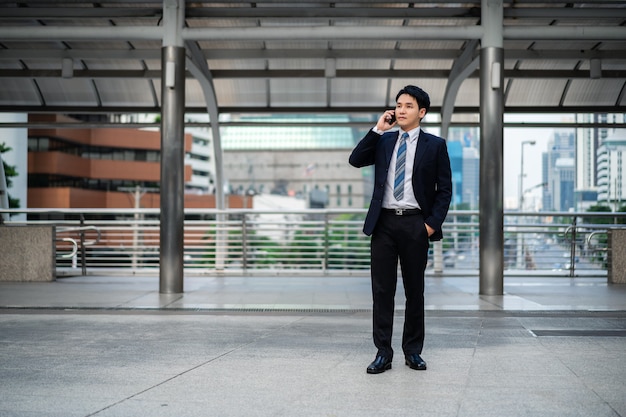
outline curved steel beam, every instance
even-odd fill
[[[221,210],[225,208],[223,161],[223,153],[221,143],[219,116],[219,109],[212,76],[202,52],[196,43],[192,42],[186,42],[187,49],[190,53],[192,57],[187,57],[187,67],[190,72],[199,83],[202,89],[205,99],[209,116],[212,134],[215,157],[216,181],[216,208]]]
[[[474,52],[479,45],[478,40],[472,40],[467,45],[460,57],[454,63],[449,76],[443,99],[441,113],[441,136],[447,138],[452,115],[458,91],[464,80],[468,78],[479,67],[480,59],[479,55],[475,56]]]
[[[196,42],[186,41],[187,49],[191,56],[187,58],[187,67],[199,83],[203,91],[211,124],[215,159],[216,193],[216,208],[221,211],[217,214],[217,222],[223,222],[227,219],[225,213],[220,212],[226,208],[224,192],[223,155],[220,132],[219,119],[219,110],[212,76],[201,49]],[[225,262],[225,255],[228,244],[226,231],[219,229],[216,232],[216,241],[215,266],[217,271],[223,271]]]

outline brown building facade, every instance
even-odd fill
[[[121,128],[99,128],[79,129],[75,128],[34,129],[28,131],[28,208],[135,208],[134,196],[128,190],[138,187],[148,192],[141,192],[140,208],[160,208],[160,195],[158,191],[160,180],[160,132]],[[215,195],[185,194],[185,208],[215,208]],[[54,115],[30,115],[29,122],[78,122],[68,117]],[[241,196],[230,196],[229,207],[240,208],[248,205]],[[192,135],[184,134],[184,149],[187,154],[192,148]],[[185,163],[184,174],[185,182],[191,181],[192,167]]]

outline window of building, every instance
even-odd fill
[[[341,206],[341,186],[339,183],[336,187],[337,195],[337,206]]]
[[[348,184],[348,206],[351,207],[352,207],[353,203],[352,194],[352,185],[350,184]]]

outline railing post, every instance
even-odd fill
[[[225,265],[228,253],[228,230],[227,225],[229,217],[224,210],[220,210],[216,215],[215,252],[215,268],[218,273],[224,273]]]
[[[247,268],[248,258],[248,243],[247,220],[247,215],[243,212],[242,225],[242,268],[245,272]]]
[[[85,239],[85,235],[84,228],[85,222],[84,215],[82,212],[80,215],[80,240],[81,262],[81,268],[82,276],[86,276],[87,272],[86,267],[86,258]]]
[[[324,275],[326,275],[328,271],[329,255],[329,239],[330,235],[329,230],[329,213],[325,211],[324,216],[324,252],[323,263],[322,267]]]
[[[572,232],[572,236],[570,246],[570,262],[569,275],[570,277],[574,277],[575,262],[576,244],[577,219],[576,215],[573,217]]]
[[[433,266],[435,274],[440,275],[443,273],[443,268],[444,264],[443,257],[444,259],[443,252],[443,246],[442,241],[436,241],[432,243],[433,249]]]

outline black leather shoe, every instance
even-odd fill
[[[375,359],[367,368],[367,374],[378,374],[386,371],[387,370],[391,369],[392,365],[392,360],[386,357],[378,355]]]
[[[411,369],[420,370],[426,370],[427,368],[426,362],[423,360],[419,354],[409,354],[405,356],[405,361],[406,365],[410,367]]]

